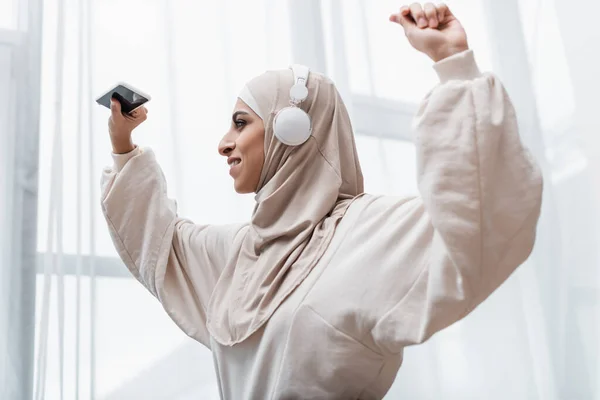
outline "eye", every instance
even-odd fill
[[[239,119],[235,121],[236,128],[237,127],[239,129],[243,128],[246,124],[246,121],[241,119]]]

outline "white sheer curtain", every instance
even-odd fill
[[[17,93],[24,92],[34,105],[19,114],[0,95],[0,136],[7,144],[1,154],[0,196],[0,398],[32,398],[24,391],[31,379],[24,370],[35,368],[35,399],[165,399],[218,398],[210,353],[179,331],[148,292],[130,277],[115,255],[99,208],[98,179],[102,167],[111,162],[106,126],[108,111],[95,105],[92,99],[117,81],[126,81],[152,94],[149,119],[135,134],[135,141],[154,148],[168,179],[170,195],[177,198],[181,214],[202,223],[225,223],[247,219],[252,209],[253,197],[235,195],[216,146],[227,125],[236,93],[247,79],[269,68],[283,68],[291,62],[303,62],[334,77],[351,110],[368,192],[396,194],[416,194],[414,149],[410,141],[410,118],[420,100],[437,81],[428,59],[409,48],[400,29],[387,22],[387,16],[402,5],[396,0],[288,0],[206,0],[43,0],[43,30],[40,99],[31,87],[32,77],[10,83]],[[388,399],[600,399],[598,274],[599,210],[598,120],[594,115],[600,65],[592,53],[600,34],[594,30],[593,16],[600,15],[600,6],[590,0],[448,0],[450,6],[465,25],[480,65],[500,74],[516,104],[524,138],[544,166],[546,178],[544,209],[536,248],[530,260],[469,317],[420,346],[407,349],[405,362]],[[29,121],[28,132],[34,132],[39,122],[39,195],[36,238],[29,238],[39,253],[36,298],[35,359],[32,342],[19,339],[18,350],[10,350],[28,318],[33,322],[32,294],[14,289],[28,258],[14,255],[14,231],[25,237],[32,232],[22,214],[36,211],[29,202],[16,203],[13,188],[22,176],[17,167],[38,154],[19,150],[20,131],[9,124],[18,116]],[[37,2],[1,0],[0,29],[26,32],[21,18],[5,19],[18,9],[33,17],[42,10]],[[16,70],[35,76],[35,37],[26,41],[28,67]],[[0,92],[10,78],[0,57]],[[36,191],[36,179],[21,192]],[[587,14],[593,22],[581,22]]]
[[[41,11],[40,3],[36,0],[11,1],[3,0],[0,4],[0,250],[0,399],[26,399],[31,397],[31,383],[33,376],[33,334],[35,327],[35,299],[37,203],[38,133],[40,54],[40,33]]]

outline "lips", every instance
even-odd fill
[[[226,160],[230,168],[229,174],[234,178],[238,175],[240,169],[241,159],[239,158],[234,157],[230,157]]]
[[[236,157],[229,157],[227,160],[228,165],[231,167],[232,167],[241,163],[241,159]]]

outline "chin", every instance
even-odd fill
[[[234,182],[234,190],[239,194],[246,194],[254,192],[254,190],[248,188],[241,184],[239,184],[236,182]]]

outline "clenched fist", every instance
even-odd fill
[[[415,49],[424,53],[430,57],[433,61],[437,62],[452,55],[469,49],[465,31],[460,23],[445,4],[435,5],[431,3],[427,3],[423,6],[417,2],[409,6],[403,6],[398,13],[390,16],[390,21],[400,24],[403,28],[409,42]]]

